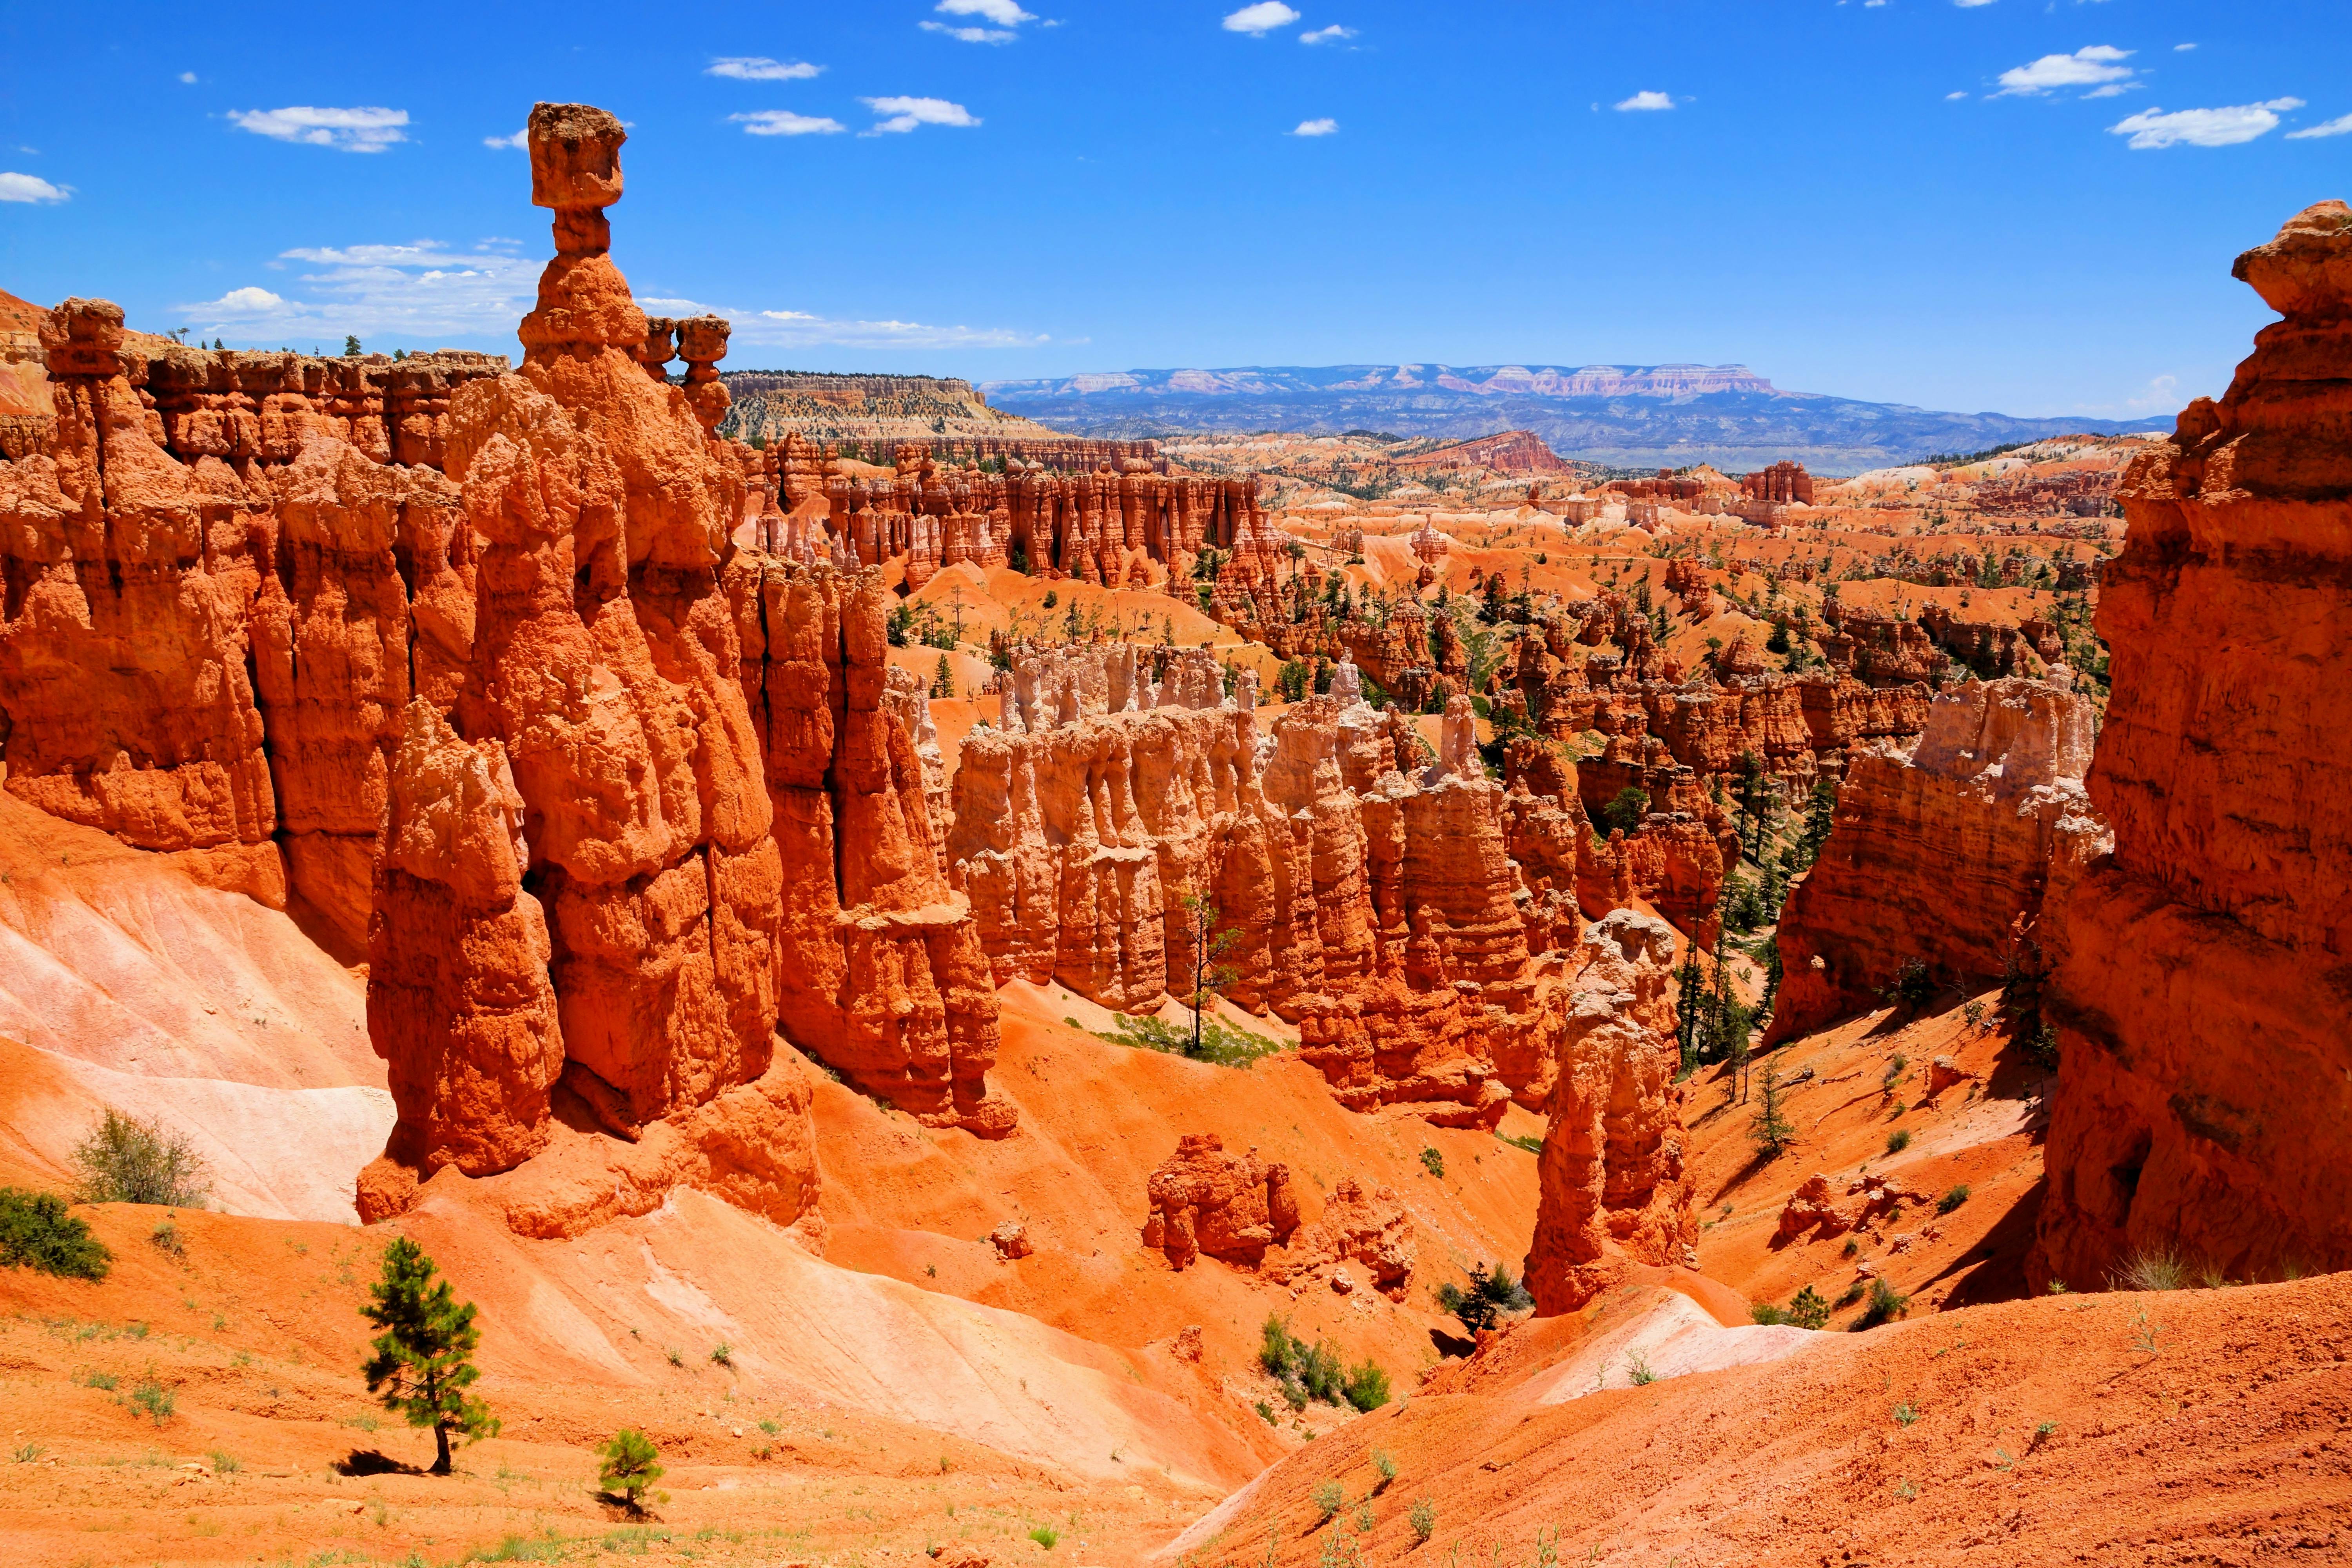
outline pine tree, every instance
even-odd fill
[[[345,357],[360,357],[362,353],[361,341],[357,336],[347,334],[343,353]]]
[[[1739,829],[1742,842],[1751,858],[1761,860],[1764,825],[1769,806],[1769,792],[1763,761],[1750,749],[1743,752],[1740,763],[1741,779],[1739,789]]]
[[[1780,1085],[1777,1065],[1768,1061],[1764,1068],[1759,1087],[1758,1110],[1751,1121],[1751,1139],[1761,1154],[1768,1158],[1776,1158],[1792,1143],[1796,1136],[1794,1126],[1785,1113],[1785,1093]]]
[[[1837,797],[1837,786],[1828,775],[1817,777],[1808,801],[1806,823],[1800,842],[1803,864],[1810,867],[1816,859],[1832,833]]]
[[[480,1341],[474,1303],[455,1304],[448,1280],[435,1281],[435,1264],[414,1241],[403,1237],[384,1249],[382,1279],[371,1288],[372,1302],[359,1311],[383,1332],[372,1342],[375,1353],[362,1365],[367,1385],[387,1410],[402,1415],[411,1426],[433,1426],[438,1452],[431,1474],[451,1473],[450,1434],[455,1431],[470,1443],[497,1434],[500,1426],[483,1402],[465,1394],[479,1374],[468,1358]]]
[[[938,661],[934,679],[931,684],[930,696],[937,698],[952,698],[955,694],[955,686],[952,669],[947,655],[942,653]]]
[[[1679,1073],[1687,1074],[1697,1065],[1698,1044],[1705,1002],[1705,983],[1697,962],[1696,942],[1685,942],[1685,960],[1677,975],[1676,1037],[1679,1052]]]
[[[644,1433],[633,1428],[624,1428],[596,1452],[603,1461],[597,1480],[602,1490],[625,1496],[631,1510],[640,1510],[642,1494],[667,1472],[657,1461],[658,1449]]]
[[[1201,1055],[1203,1010],[1238,974],[1223,959],[1243,938],[1239,928],[1221,925],[1221,916],[1215,905],[1200,893],[1188,893],[1181,900],[1192,958],[1192,984],[1190,995],[1181,999],[1192,1011],[1192,1031],[1189,1055],[1196,1058]]]

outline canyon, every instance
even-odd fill
[[[110,1108],[188,1141],[211,1173],[204,1205],[74,1204],[115,1260],[103,1280],[0,1269],[25,1482],[1,1509],[29,1558],[61,1559],[99,1529],[126,1555],[196,1562],[283,1549],[515,1558],[642,1550],[746,1562],[1110,1562],[1414,1561],[1417,1551],[1759,1562],[2187,1559],[2253,1537],[2340,1549],[2345,1377],[2344,830],[2323,785],[2345,699],[2347,467],[2335,398],[2352,364],[2352,208],[2310,207],[2235,269],[2278,313],[2223,399],[2192,403],[2168,438],[2089,437],[1836,479],[1786,460],[1614,478],[1519,429],[1448,444],[1377,436],[1125,438],[1029,425],[955,380],[726,371],[728,321],[648,314],[613,259],[626,124],[590,105],[540,103],[523,138],[553,243],[513,357],[209,351],[137,332],[103,300],[9,309],[0,341],[0,1161],[8,1183],[72,1192],[80,1140]],[[481,1384],[505,1428],[433,1478],[357,1387],[368,1277],[392,1237],[415,1239],[482,1313]],[[1057,396],[1267,397],[1432,384],[1475,398],[1786,397],[1738,366],[1438,374],[1328,386],[1248,377],[1053,389]],[[656,1437],[670,1490],[626,1510],[581,1479],[624,1425]],[[121,1378],[175,1391],[177,1416],[103,1396]]]

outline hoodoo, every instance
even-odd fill
[[[2136,458],[2118,489],[2131,534],[2106,574],[2099,625],[2112,649],[2115,696],[2085,784],[2116,839],[2061,908],[2046,1005],[2059,1026],[2062,1057],[2033,1275],[2095,1284],[2132,1247],[2170,1248],[2231,1278],[2352,1267],[2352,826],[2324,787],[2352,727],[2352,446],[2344,434],[2343,391],[2352,375],[2352,209],[2338,200],[2306,208],[2231,268],[2284,318],[2263,329],[2223,398],[2192,400],[2171,437]]]
[[[1000,384],[872,370],[925,344],[1051,359],[1076,342],[988,304],[1052,224],[940,271],[960,195],[925,174],[1034,132],[999,101],[876,98],[870,134],[831,136],[873,40],[814,10],[803,58],[645,63],[583,27],[578,68],[632,69],[629,113],[548,102],[483,148],[446,107],[219,109],[206,124],[250,157],[387,181],[445,166],[453,232],[515,234],[524,157],[553,251],[358,244],[281,253],[320,269],[172,285],[226,293],[151,336],[106,300],[0,300],[0,1407],[17,1447],[1,1521],[25,1560],[566,1560],[666,1552],[715,1563],[1847,1563],[2337,1561],[2352,1484],[2352,840],[2334,766],[2352,714],[2352,206],[2309,206],[2235,269],[2278,312],[2223,397],[2101,431],[1784,393],[1739,366],[1166,369]],[[898,222],[812,228],[791,199],[728,208],[736,270],[714,274],[690,221],[614,238],[630,139],[673,136],[681,89],[754,169],[859,169]],[[11,237],[215,195],[170,180],[134,194],[55,94],[0,192]],[[2274,99],[2232,110],[2131,112],[2109,162],[2313,156],[2336,144]],[[1014,6],[966,0],[921,23],[926,83],[1089,42]],[[1266,4],[1186,22],[1237,58],[1280,30],[1376,73],[1399,41]],[[1610,242],[1756,266],[1738,214],[1649,213],[1634,191]],[[1627,136],[1770,106],[1662,80],[1601,118]],[[1283,190],[1386,128],[1308,120],[1261,173]],[[2091,47],[2002,73],[2015,81],[2136,83],[2150,58]],[[972,327],[818,316],[821,306],[915,308],[942,279],[973,300]],[[130,243],[89,263],[138,291],[200,263]],[[430,319],[514,352],[370,353]],[[1117,302],[1117,266],[1070,293],[1068,329]],[[1094,178],[1055,184],[1060,205],[1135,198]],[[1493,187],[1525,206],[1556,199],[1504,162]],[[224,346],[279,329],[343,354]],[[103,117],[152,101],[73,79]],[[1377,266],[1380,245],[1335,244],[1318,266]],[[691,293],[777,305],[723,320]],[[204,49],[248,24],[206,13]],[[1249,288],[1292,263],[1253,249]]]

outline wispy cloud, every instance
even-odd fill
[[[729,117],[730,121],[743,124],[747,134],[768,136],[790,136],[838,133],[846,129],[841,122],[829,117],[808,116],[786,110],[772,110],[732,114]]]
[[[0,172],[0,202],[42,205],[62,203],[69,199],[73,187],[56,184],[37,176],[14,172]]]
[[[2188,52],[2195,50],[2199,46],[2193,42],[2178,44],[2173,47],[2175,52]]]
[[[1954,4],[1960,8],[1975,8],[1993,3],[1993,0],[1954,0]]]
[[[1003,45],[1015,41],[1020,35],[1014,30],[1021,23],[1037,20],[1036,16],[1021,8],[1013,0],[940,0],[936,11],[952,16],[979,17],[993,26],[956,25],[928,19],[918,24],[922,30],[940,34],[969,44]]]
[[[821,73],[823,67],[803,61],[782,61],[763,57],[724,57],[714,58],[704,74],[727,79],[754,81],[778,81],[813,79]]]
[[[935,8],[940,15],[979,16],[1001,27],[1015,27],[1021,23],[1036,19],[1034,15],[1024,10],[1013,0],[940,0]]]
[[[881,118],[865,135],[909,132],[923,124],[953,127],[976,127],[982,122],[961,105],[938,98],[897,96],[893,97],[864,98],[859,100]]]
[[[1280,0],[1261,0],[1227,15],[1222,24],[1224,30],[1260,37],[1299,20],[1301,14]]]
[[[485,146],[496,150],[521,150],[528,147],[528,130],[520,129],[509,135],[486,137],[482,141]]]
[[[1666,93],[1644,89],[1615,103],[1612,108],[1620,111],[1652,111],[1671,110],[1675,107],[1674,99]]]
[[[1340,42],[1357,37],[1357,30],[1337,24],[1333,24],[1324,27],[1302,33],[1299,37],[1300,43],[1311,46],[1330,42]]]
[[[407,139],[404,129],[410,122],[407,111],[380,107],[331,108],[306,106],[292,106],[272,110],[230,110],[226,118],[243,130],[276,140],[353,153],[377,153]]]
[[[533,303],[541,261],[520,255],[510,241],[491,241],[465,249],[428,239],[404,244],[300,247],[282,252],[272,265],[310,263],[286,292],[250,285],[232,289],[217,299],[176,307],[180,319],[207,334],[290,342],[301,338],[331,339],[348,333],[448,339],[505,337]]]
[[[2034,96],[2070,87],[2101,87],[2126,82],[2134,78],[2133,68],[2120,64],[2134,52],[2103,45],[2087,47],[2070,54],[2052,54],[2000,74],[2000,91],[1993,96]]]
[[[1326,117],[1303,121],[1289,134],[1300,137],[1320,137],[1336,133],[1339,128],[1337,120]]]
[[[2128,146],[2135,150],[2158,150],[2179,145],[2218,147],[2239,144],[2262,137],[2279,124],[2279,112],[2303,107],[2303,100],[2291,96],[2252,104],[2168,112],[2153,108],[2131,116],[2109,128],[2110,133],[2129,136]]]
[[[2340,117],[2287,133],[2284,139],[2293,140],[2326,138],[2352,133],[2352,112]]]
[[[998,328],[972,328],[961,325],[943,326],[908,321],[834,319],[799,310],[732,307],[678,297],[642,297],[637,302],[649,311],[679,316],[713,312],[730,321],[730,345],[738,353],[744,347],[791,348],[823,345],[877,349],[1009,348],[1031,346],[1051,341],[1047,336]]]
[[[1963,100],[1969,96],[1965,90],[1955,90],[1945,95],[1946,100],[1950,101]]]
[[[177,76],[177,80],[184,84],[190,85],[195,84],[198,80],[197,75],[192,71],[183,71]]]

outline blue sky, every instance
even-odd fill
[[[275,5],[11,6],[0,23],[0,287],[45,304],[72,293],[113,298],[145,329],[183,326],[236,345],[503,348],[550,247],[520,150],[502,145],[537,98],[596,102],[632,122],[614,252],[642,299],[728,312],[738,323],[730,366],[936,372],[987,379],[1131,367],[1429,361],[1465,363],[1745,363],[1784,387],[1965,410],[2129,416],[2221,390],[2266,313],[2227,263],[2307,203],[2352,191],[2352,31],[2344,0],[1662,0],[1654,4],[1335,0],[1110,5],[1039,0],[748,1],[727,6]]]

